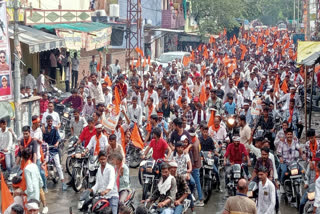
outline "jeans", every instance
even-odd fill
[[[53,156],[54,162],[59,175],[60,180],[64,180],[64,177],[61,164],[60,163],[60,158],[59,153],[52,154]]]
[[[220,185],[220,181],[218,168],[218,164],[219,160],[217,156],[214,156],[214,160],[215,164],[213,166],[213,171],[217,181],[218,185]]]
[[[74,70],[72,70],[72,86],[70,87],[75,88],[77,87],[78,75],[78,71]]]
[[[8,152],[8,154],[5,154],[5,158],[6,170],[10,171],[12,167],[12,166],[15,162],[15,158],[14,151],[12,152]]]
[[[118,209],[119,199],[118,197],[113,197],[115,196],[111,197],[112,198],[108,199],[110,204],[110,206],[112,210],[112,214],[116,214],[118,213]]]
[[[174,214],[182,214],[184,206],[183,205],[179,205],[175,207]]]
[[[302,214],[303,214],[304,207],[308,200],[307,195],[308,190],[307,192],[306,190],[302,197],[300,202],[299,213]]]
[[[191,194],[189,194],[187,198],[190,200],[190,208],[194,208],[194,201],[192,195],[193,191],[194,193],[195,184],[196,186],[195,181],[192,175],[190,173],[190,180],[188,181],[188,185],[191,192]]]
[[[37,165],[39,169],[40,173],[43,183],[43,189],[47,189],[47,180],[45,175],[45,171],[41,168],[41,162],[39,158],[37,161]]]
[[[164,208],[160,209],[160,214],[173,214],[174,212],[173,208]]]
[[[288,169],[287,168],[287,164],[285,163],[280,163],[280,164],[277,170],[279,176],[280,173],[280,181],[282,185],[284,181],[285,173],[286,173]]]
[[[201,169],[193,169],[192,172],[192,176],[194,179],[196,186],[198,194],[198,198],[201,202],[203,199],[202,191],[201,187],[200,178],[200,174],[199,170]]]
[[[68,80],[65,81],[66,92],[69,92],[70,90],[70,81]]]

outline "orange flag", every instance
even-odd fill
[[[233,37],[233,42],[236,43],[237,41],[237,39],[235,35]]]
[[[204,49],[203,55],[206,60],[207,58],[208,60],[209,56],[206,46]]]
[[[288,91],[288,87],[287,82],[285,79],[282,84],[281,89],[284,93],[287,93]]]
[[[250,36],[252,37],[250,38],[252,42],[252,43],[256,44],[257,43],[255,37],[254,36]]]
[[[132,58],[131,69],[132,71],[134,68],[134,58]]]
[[[289,43],[288,41],[284,47],[286,49],[288,49],[290,45],[290,41]]]
[[[177,103],[181,108],[182,106],[181,100],[183,98],[180,96],[177,101]]]
[[[198,47],[198,48],[199,53],[202,49],[202,47],[201,43]]]
[[[264,55],[266,53],[268,49],[267,50],[267,45],[265,43],[263,50]]]
[[[210,119],[209,120],[207,125],[209,126],[207,127],[210,127],[214,125],[215,111],[211,111]]]
[[[183,58],[183,64],[186,68],[187,67],[190,61],[190,57],[186,56]]]
[[[13,196],[12,196],[3,176],[2,172],[1,175],[1,196],[2,202],[1,200],[2,204],[2,213],[4,213],[7,208],[14,202]]]
[[[151,65],[150,60],[150,54],[148,57],[148,65]]]
[[[265,32],[265,35],[268,36],[270,35],[270,32],[268,28]]]
[[[230,39],[230,46],[234,45],[233,44],[233,41],[231,37]]]
[[[204,84],[201,88],[201,91],[199,99],[201,104],[204,105],[206,101],[206,96]]]
[[[144,57],[143,66],[144,67],[146,67],[146,57]]]
[[[210,43],[211,44],[215,43],[215,38],[212,36],[210,36],[209,44]]]
[[[140,67],[141,63],[141,61],[140,57],[139,57],[136,63],[136,68]]]
[[[112,83],[108,75],[107,74],[104,80],[107,84],[108,86],[112,86]]]
[[[134,127],[131,134],[131,140],[134,146],[140,148],[142,150],[144,148],[144,144],[141,137],[136,123],[135,122]]]
[[[116,114],[119,114],[120,112],[120,105],[121,101],[120,96],[118,89],[118,87],[115,87],[115,92],[114,90],[115,96],[114,102]]]
[[[142,58],[144,56],[143,52],[140,48],[136,47],[135,49],[137,53],[139,53],[141,56]]]
[[[192,49],[191,56],[191,61],[194,62],[195,58],[194,51]]]
[[[318,73],[320,69],[320,65],[316,65],[318,66],[315,66],[315,73]]]
[[[224,28],[223,35],[224,36],[226,36],[227,32],[226,28]]]
[[[261,38],[259,36],[257,46],[259,47],[263,45],[263,42]]]
[[[275,92],[279,92],[279,85],[280,85],[279,81],[279,77],[277,74],[274,85],[274,90]]]

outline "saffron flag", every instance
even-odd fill
[[[150,60],[150,54],[148,57],[148,65],[151,65]]]
[[[208,127],[210,127],[214,125],[215,112],[213,109],[211,112],[210,118],[208,122]]]
[[[2,213],[4,213],[7,208],[14,202],[13,196],[12,196],[8,187],[6,183],[2,173],[1,174],[1,191]]]
[[[140,148],[142,150],[144,147],[144,143],[141,137],[136,123],[134,125],[133,131],[132,129],[131,140],[134,146]]]
[[[288,91],[288,87],[287,82],[285,79],[282,84],[281,89],[284,93],[287,93]]]
[[[206,97],[204,84],[201,88],[201,91],[199,99],[201,104],[204,105],[206,101]]]
[[[140,48],[136,47],[135,49],[137,53],[139,53],[141,56],[142,58],[144,56],[143,52]]]
[[[117,114],[121,113],[120,112],[120,106],[121,102],[120,95],[118,89],[118,87],[115,87],[115,92],[114,90],[115,96],[114,102],[115,108],[116,115]]]

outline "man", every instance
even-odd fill
[[[103,134],[102,133],[102,124],[98,124],[95,126],[96,134],[97,135],[92,136],[89,143],[86,147],[86,152],[89,152],[95,156],[97,156],[98,155],[100,151],[107,151],[108,147],[109,146],[107,137]]]
[[[89,68],[90,74],[98,72],[97,71],[97,63],[95,59],[95,55],[92,55],[92,60],[90,61]]]
[[[72,84],[71,88],[77,88],[78,77],[79,65],[80,63],[77,57],[77,52],[74,52],[74,59],[73,57],[71,61],[72,67]]]
[[[308,161],[319,161],[320,159],[320,141],[316,139],[315,129],[309,129],[307,132],[307,136],[309,140],[306,143],[305,149],[306,151],[306,156]]]
[[[89,83],[89,88],[90,96],[92,97],[93,103],[95,106],[100,103],[104,103],[104,97],[101,84],[97,80],[97,74],[95,73],[93,73],[90,75],[92,83]]]
[[[79,110],[75,109],[73,113],[74,117],[71,120],[70,124],[71,132],[71,136],[80,136],[81,132],[82,132],[83,128],[87,126],[87,123],[84,117],[80,116],[80,114]]]
[[[46,118],[46,124],[48,124],[44,127],[42,127],[43,136],[43,140],[49,145],[49,150],[51,155],[52,154],[54,161],[56,167],[59,175],[59,177],[62,183],[62,190],[65,191],[67,190],[67,186],[64,182],[64,176],[60,162],[59,148],[59,144],[61,139],[58,131],[53,125],[53,117],[50,115],[49,114]]]
[[[154,89],[154,85],[150,84],[148,86],[148,92],[147,90],[144,96],[143,101],[145,104],[146,105],[147,105],[147,101],[150,97],[151,98],[153,99],[153,103],[156,107],[158,105],[159,101],[158,95],[156,91],[152,90]]]
[[[314,184],[317,178],[317,172],[316,170],[317,166],[315,161],[310,161],[305,174],[304,179],[304,189],[306,190],[302,197],[300,202],[299,213],[302,214],[304,213],[304,207],[306,203],[308,200],[308,188],[313,184]]]
[[[33,75],[32,74],[32,69],[30,68],[28,68],[27,73],[28,73],[26,77],[25,76],[24,86],[26,87],[30,87],[31,90],[34,91],[32,90],[36,89],[36,81]]]
[[[53,49],[50,54],[49,61],[50,59],[50,78],[52,79],[51,82],[55,82],[56,76],[56,70],[58,66],[57,65],[57,59],[55,53],[55,52]]]
[[[98,156],[98,158],[100,165],[97,172],[96,177],[96,181],[95,185],[89,190],[94,193],[100,193],[101,196],[109,200],[110,206],[112,209],[112,214],[117,214],[118,212],[119,195],[118,192],[117,180],[115,176],[115,171],[114,167],[107,163],[107,155],[106,151],[99,151]]]
[[[220,114],[220,116],[223,112],[222,104],[222,100],[218,97],[217,97],[216,93],[216,89],[211,89],[210,91],[210,95],[211,95],[206,104],[207,109],[213,108],[214,110],[215,108],[216,114]]]
[[[84,147],[88,147],[87,146],[89,143],[91,139],[95,134],[96,136],[96,131],[94,122],[93,118],[90,117],[87,122],[88,124],[82,131],[79,137],[78,144],[83,143]]]
[[[0,71],[9,71],[9,66],[6,61],[6,54],[5,50],[0,50]]]
[[[254,122],[253,117],[251,113],[251,111],[250,104],[247,102],[246,101],[243,105],[243,109],[240,113],[240,115],[244,115],[246,118],[246,123],[250,126],[248,127],[252,128],[254,124],[252,123]]]
[[[246,122],[246,117],[244,115],[240,115],[239,120],[240,118],[240,125],[239,123],[240,127],[240,142],[246,146],[246,149],[248,149],[250,138],[251,140],[251,129]]]
[[[89,96],[87,97],[87,101],[84,105],[82,110],[81,115],[87,119],[91,117],[92,117],[93,114],[95,110],[95,107],[92,101],[92,100],[91,96]]]
[[[47,119],[46,121],[47,116],[51,116],[53,121],[53,126],[57,129],[59,129],[61,125],[60,118],[59,114],[56,112],[54,112],[54,106],[53,102],[49,102],[48,104],[48,108],[46,112],[43,115],[42,120],[42,124],[46,126],[47,126]]]
[[[162,97],[166,96],[168,100],[169,105],[173,105],[175,102],[175,94],[173,90],[171,88],[171,84],[169,79],[168,78],[165,82],[163,90],[162,88],[161,97]]]
[[[315,198],[314,205],[313,214],[319,214],[320,212],[320,178],[319,176],[316,180],[315,185]],[[320,170],[320,162],[318,162],[317,166],[317,170]]]
[[[111,134],[109,137],[108,144],[109,145],[106,151],[107,151],[108,158],[112,156],[112,154],[118,153],[119,154],[122,156],[123,163],[125,163],[125,155],[124,150],[121,144],[118,144],[116,140],[117,140],[117,138],[115,134]]]
[[[116,76],[118,71],[119,70],[120,70],[119,60],[117,58],[115,61],[115,64],[111,64],[110,66],[112,70],[112,76]]]
[[[188,131],[184,130],[183,125],[182,119],[178,117],[173,120],[174,131],[172,133],[169,141],[170,145],[171,148],[173,149],[175,145],[178,141],[181,141],[181,137],[184,135],[185,135],[189,138],[189,142],[191,142],[191,137]]]
[[[32,156],[30,148],[26,148],[22,150],[21,155],[25,163],[23,171],[23,175],[26,183],[26,191],[25,191],[28,200],[33,199],[35,199],[39,201],[40,197],[40,189],[41,189],[43,185],[41,177],[39,171],[38,166],[34,163],[32,163],[31,158]]]
[[[65,74],[65,82],[66,92],[69,92],[70,90],[70,86],[71,70],[71,61],[70,52],[66,52],[66,56],[62,59],[62,63],[61,63],[63,67]]]
[[[274,143],[275,147],[277,148],[280,143],[284,141],[286,129],[288,128],[288,123],[285,119],[282,123],[282,129],[279,130],[276,135]]]
[[[175,200],[176,202],[177,187],[176,178],[175,180],[174,176],[170,175],[169,169],[169,165],[166,163],[164,163],[161,168],[161,177],[158,184],[156,190],[152,193],[151,197],[146,200],[147,203],[151,202],[152,203],[158,201],[158,208],[160,208],[160,214],[171,214],[175,211],[173,210],[174,204]]]
[[[39,214],[39,201],[34,199],[30,200],[29,199],[25,206],[26,210],[26,214]]]
[[[36,81],[37,91],[38,94],[40,94],[44,92],[45,92],[46,86],[45,88],[45,83],[46,79],[45,81],[44,70],[42,69],[40,69],[40,73]]]
[[[134,96],[133,98],[132,96],[132,106],[131,104],[128,108],[128,117],[130,121],[130,122],[137,123],[137,124],[139,127],[142,123],[142,111],[141,107],[137,104],[138,100],[138,97]]]
[[[120,96],[120,100],[122,100],[127,97],[128,92],[127,85],[125,82],[125,78],[124,75],[121,74],[120,76],[119,74],[118,81],[115,87],[119,88],[118,89],[119,94]]]
[[[145,156],[146,156],[151,148],[153,149],[153,151],[152,158],[155,160],[161,159],[165,159],[165,155],[168,151],[168,155],[166,156],[170,157],[171,155],[172,150],[171,149],[168,145],[166,141],[162,138],[161,139],[162,132],[160,128],[158,127],[157,127],[153,129],[153,138],[150,143],[149,146],[144,153],[144,154],[142,157],[143,160]]]
[[[177,170],[178,166],[177,162],[173,161],[172,161],[170,162],[169,163],[169,170],[171,175],[175,177],[176,181],[177,188],[176,199],[174,202],[175,207],[174,212],[174,214],[182,214],[184,207],[184,201],[188,196],[191,193],[187,183],[185,179]]]
[[[9,173],[15,161],[15,153],[14,155],[15,149],[15,145],[13,142],[13,138],[12,134],[7,127],[7,123],[5,119],[0,119],[0,151],[2,151],[4,153],[5,157],[5,167],[8,171]]]
[[[296,101],[295,106],[295,107],[299,107],[301,106],[301,102],[299,94],[296,94],[296,90],[295,87],[290,87],[290,93],[288,93],[284,95],[280,98],[278,102],[280,103],[281,102],[285,102],[282,107],[283,112],[284,111],[288,109],[289,109],[290,101],[292,99]]]
[[[22,153],[21,153],[23,149],[29,148],[31,152],[31,159],[33,163],[36,163],[37,159],[37,142],[34,140],[32,138],[30,134],[30,127],[28,126],[24,126],[22,129],[23,135],[23,139],[20,140],[19,151],[18,156],[16,160],[16,165],[19,165],[20,161],[21,160],[22,160],[21,163],[20,168],[24,168],[24,165],[25,163],[23,159],[21,159]]]
[[[280,159],[280,164],[278,168],[278,174],[280,174],[280,181],[282,185],[284,181],[285,174],[287,171],[287,165],[298,157],[302,155],[302,151],[299,144],[298,140],[294,139],[293,138],[293,130],[289,128],[286,131],[286,138],[283,143],[282,141],[278,146],[277,153],[281,156]]]
[[[257,213],[260,214],[274,214],[275,212],[276,196],[275,187],[271,180],[268,179],[268,173],[269,173],[267,168],[263,166],[261,166],[258,171],[258,175],[260,180],[259,185],[258,202],[257,209]]]
[[[63,99],[62,104],[68,103],[71,102],[72,106],[73,109],[76,110],[81,111],[83,106],[83,100],[81,96],[77,94],[79,93],[78,92],[77,89],[72,89],[72,95],[64,100]]]
[[[244,84],[244,88],[243,95],[244,99],[251,100],[253,100],[254,96],[254,92],[253,91],[249,86],[249,82],[247,81],[245,81]]]
[[[181,101],[182,106],[178,111],[179,116],[180,118],[182,117],[186,117],[187,121],[187,125],[191,126],[193,122],[193,113],[189,106],[186,98],[182,98]]]
[[[273,181],[274,171],[273,164],[270,158],[269,157],[269,148],[265,147],[262,147],[260,151],[261,151],[260,154],[261,154],[259,158],[258,158],[255,166],[253,171],[251,180],[254,180],[259,173],[259,169],[262,167],[264,167],[267,169],[268,177],[271,181]]]
[[[247,197],[248,185],[247,181],[244,179],[240,179],[237,185],[237,191],[238,191],[236,196],[229,197],[226,202],[224,209],[223,214],[241,213],[252,214],[257,214],[256,205],[252,200]]]
[[[295,135],[299,137],[299,132],[298,127],[300,123],[302,126],[302,123],[299,110],[295,107],[295,99],[290,99],[289,106],[289,108],[284,111],[284,115],[283,116],[284,120],[288,121],[289,127],[290,127],[295,131]]]

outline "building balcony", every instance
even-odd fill
[[[184,14],[180,12],[180,13],[175,12],[177,11],[171,10],[162,10],[162,28],[175,29],[180,29],[184,28],[185,23]]]

